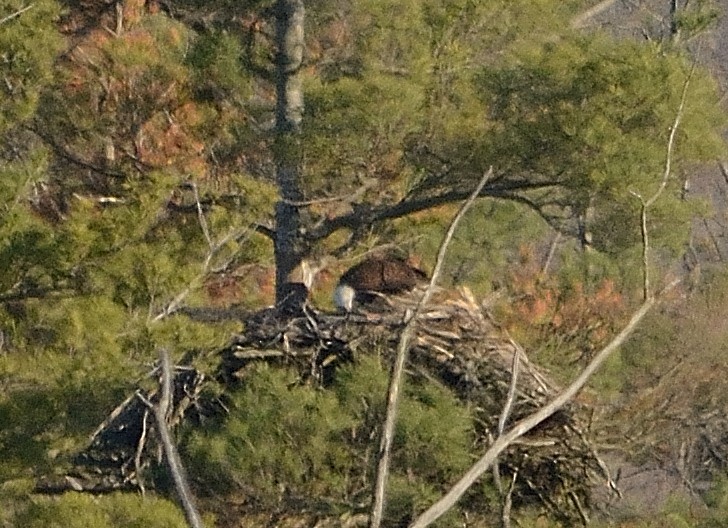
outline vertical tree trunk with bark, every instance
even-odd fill
[[[301,77],[301,70],[304,46],[304,5],[302,0],[278,0],[275,5],[277,54],[276,59],[276,137],[275,148],[276,176],[280,194],[280,200],[276,206],[275,260],[276,270],[276,302],[282,301],[284,286],[289,276],[300,260],[304,252],[300,235],[300,217],[297,203],[303,199],[301,188],[301,159],[299,134],[303,111],[303,95]]]

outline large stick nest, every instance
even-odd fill
[[[454,298],[432,303],[419,313],[408,361],[408,373],[448,387],[476,410],[478,442],[483,452],[498,434],[498,425],[513,379],[515,359],[518,363],[515,397],[505,428],[545,405],[560,391],[543,369],[530,362],[521,348],[500,329],[468,292],[462,292]],[[229,388],[243,383],[250,366],[262,361],[298,367],[302,380],[326,386],[335,377],[338,366],[371,353],[394,357],[402,330],[404,312],[414,307],[413,296],[390,297],[379,310],[345,315],[318,312],[308,307],[287,314],[273,308],[258,312],[245,319],[246,329],[221,351],[217,379]],[[498,460],[498,471],[502,478],[516,476],[511,498],[514,505],[539,505],[562,520],[586,522],[594,478],[604,479],[606,470],[586,437],[587,411],[572,403],[556,413],[507,449]],[[151,412],[143,400],[157,401],[157,388],[130,397],[115,409],[94,434],[87,448],[76,457],[74,470],[61,478],[42,480],[39,490],[56,492],[68,489],[98,491],[140,488],[143,484],[140,475],[145,467],[159,462],[160,456]],[[211,406],[201,395],[208,380],[199,372],[189,366],[176,369],[171,425],[187,419],[197,419]]]

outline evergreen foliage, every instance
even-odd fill
[[[667,141],[687,89],[666,191],[647,217],[656,269],[664,269],[685,250],[693,217],[710,214],[707,204],[681,191],[697,163],[725,156],[724,121],[715,80],[680,49],[680,42],[623,42],[601,33],[574,33],[568,22],[592,2],[541,0],[482,2],[467,0],[324,0],[306,3],[305,117],[302,131],[304,222],[299,232],[311,253],[357,254],[385,242],[412,249],[431,262],[454,201],[493,165],[494,177],[451,244],[445,285],[468,284],[477,294],[504,293],[509,300],[495,308],[507,328],[565,376],[617,329],[640,282],[639,196],[648,198],[660,187],[665,169]],[[181,307],[262,307],[272,301],[272,221],[280,190],[275,186],[272,126],[274,109],[272,1],[119,2],[123,17],[104,3],[6,0],[0,3],[0,314],[0,479],[10,487],[64,466],[102,419],[145,377],[160,345],[176,354],[218,349],[241,324],[193,321],[176,310]],[[366,507],[386,389],[386,370],[375,358],[340,369],[330,388],[304,386],[291,370],[267,368],[251,370],[243,388],[231,395],[231,415],[209,430],[184,431],[195,480],[226,494],[242,489],[262,505],[275,505],[283,498],[320,497],[333,510]],[[472,413],[441,387],[410,379],[397,432],[389,521],[402,522],[429,502],[471,462]],[[724,400],[710,384],[720,387],[723,299],[724,285],[720,276],[705,281],[696,316],[676,325],[673,312],[657,315],[594,384],[612,403],[657,384],[668,367],[664,358],[700,349],[689,368],[703,378],[692,386],[690,376],[677,377],[673,387],[694,386],[697,395],[680,412],[702,411]],[[0,488],[0,523],[4,526],[182,526],[181,515],[165,500],[119,495],[92,499],[83,495],[26,501]],[[717,21],[714,3],[698,0],[675,14],[673,28],[686,42]],[[546,274],[543,268],[555,228],[565,236]],[[583,222],[595,251],[582,252],[572,238]],[[199,354],[196,366],[209,374],[216,368],[214,356]],[[636,416],[656,401],[635,399]],[[715,524],[722,519],[725,506],[714,500]],[[420,203],[400,214],[387,207]],[[335,222],[355,212],[353,222]]]
[[[87,494],[69,493],[57,499],[47,497],[35,499],[13,517],[14,525],[30,528],[112,528],[122,527],[131,528],[183,528],[187,525],[183,515],[172,503],[164,499],[127,494],[117,494],[101,497],[94,497]]]
[[[191,432],[186,448],[192,472],[201,480],[200,487],[228,493],[241,489],[260,505],[272,506],[280,501],[291,501],[291,505],[322,503],[329,509],[346,511],[351,505],[366,506],[371,487],[376,446],[375,439],[384,415],[387,375],[378,358],[364,356],[359,363],[342,368],[331,389],[319,389],[301,384],[295,372],[264,367],[254,368],[246,375],[244,388],[232,396],[230,415],[213,430]],[[396,434],[390,518],[391,525],[396,525],[434,497],[442,484],[451,480],[469,465],[473,426],[471,414],[446,389],[426,384],[410,386],[401,410],[401,417]]]
[[[3,1],[0,7],[0,20],[5,20],[0,31],[0,47],[3,51],[3,59],[0,63],[0,71],[3,81],[0,91],[0,134],[28,119],[35,113],[40,94],[45,85],[51,80],[53,63],[62,43],[55,26],[60,13],[59,5],[54,0],[42,0],[33,4],[33,8],[23,12],[22,15],[12,16],[27,7],[23,1]]]
[[[482,113],[488,116],[476,139],[471,132],[459,138],[445,138],[446,150],[438,149],[442,158],[467,160],[472,166],[461,169],[476,178],[490,163],[497,167],[503,181],[522,178],[536,189],[525,196],[542,215],[556,226],[588,212],[588,229],[592,232],[594,247],[616,253],[639,243],[638,200],[634,196],[650,197],[659,186],[664,175],[668,136],[679,111],[684,83],[689,84],[672,162],[676,176],[669,178],[667,195],[659,208],[650,218],[653,239],[674,248],[686,242],[688,219],[697,206],[685,203],[679,191],[684,177],[679,176],[688,161],[711,159],[725,151],[719,131],[725,122],[723,114],[712,110],[717,104],[714,83],[700,70],[696,70],[682,57],[663,53],[659,48],[626,42],[617,43],[601,35],[569,37],[537,47],[526,45],[516,48],[502,67],[483,69],[475,80],[483,105]],[[449,184],[448,178],[422,182],[425,189]],[[620,225],[629,231],[614,229]]]

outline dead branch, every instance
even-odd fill
[[[9,15],[8,15],[0,20],[0,25],[1,25],[21,15],[25,12],[29,10],[33,7],[34,7],[34,4],[30,4]]]
[[[134,459],[135,472],[137,483],[142,495],[145,495],[145,487],[142,475],[142,456],[146,442],[147,430],[147,422],[149,411],[149,409],[146,409],[142,418],[142,427]]]
[[[236,230],[229,233],[219,241],[214,242],[209,238],[209,234],[206,230],[206,224],[203,222],[203,229],[210,245],[210,248],[203,263],[200,273],[193,278],[190,283],[159,311],[155,316],[151,318],[151,322],[157,322],[177,312],[181,307],[183,302],[199,285],[208,275],[211,270],[211,265],[214,258],[226,245],[230,240],[238,240],[246,234],[246,230]],[[227,264],[221,266],[225,268]]]
[[[518,382],[518,376],[520,364],[520,358],[521,350],[519,345],[512,340],[510,341],[515,350],[513,357],[511,371],[511,381],[508,392],[507,398],[498,422],[498,434],[502,435],[514,404]]]
[[[451,223],[439,249],[435,265],[430,282],[413,311],[408,310],[405,316],[405,326],[400,337],[394,364],[392,370],[388,392],[385,421],[380,441],[377,469],[375,480],[372,510],[369,524],[370,528],[379,528],[381,524],[385,507],[386,491],[391,455],[391,448],[393,442],[403,376],[410,344],[419,313],[431,298],[442,269],[444,258],[456,228],[465,214],[472,205],[492,175],[494,169],[490,168],[484,175],[478,185],[463,204]]]
[[[515,400],[518,386],[518,377],[520,366],[520,356],[522,352],[520,346],[514,341],[510,339],[511,344],[514,348],[514,352],[511,367],[511,380],[505,402],[498,421],[497,428],[498,435],[501,436],[505,430],[505,426],[511,414]],[[493,462],[493,474],[496,486],[504,501],[502,523],[504,528],[510,527],[510,513],[512,502],[512,495],[515,484],[515,480],[518,470],[514,472],[512,481],[508,491],[504,493],[500,480],[501,477],[498,459]],[[492,443],[492,437],[488,438]]]
[[[602,0],[602,1],[575,17],[571,22],[571,27],[574,29],[580,29],[587,25],[588,22],[592,19],[608,9],[617,1],[615,0]]]
[[[694,73],[696,64],[694,61],[682,88],[681,99],[672,126],[671,126],[666,149],[666,154],[665,167],[660,185],[653,195],[646,200],[637,192],[631,190],[631,194],[637,198],[641,203],[640,212],[640,227],[642,242],[643,289],[643,300],[648,299],[651,294],[650,276],[649,269],[649,254],[650,250],[649,235],[647,224],[647,217],[648,209],[657,201],[664,191],[668,183],[671,171],[675,137],[682,118],[690,82]]]
[[[510,516],[512,508],[512,497],[516,482],[518,474],[518,468],[513,473],[510,485],[506,493],[502,510],[501,523],[503,528],[510,528],[511,524],[511,520]]]
[[[189,184],[192,188],[199,221],[203,234],[207,242],[211,252],[213,251],[216,245],[213,242],[211,238],[208,225],[204,213],[201,203],[198,188],[196,183],[190,182]]]
[[[617,336],[599,352],[574,381],[548,404],[515,424],[509,431],[499,437],[481,458],[443,497],[422,514],[411,524],[409,528],[423,528],[428,526],[451,508],[465,492],[491,465],[502,452],[516,440],[551,416],[571,400],[585,385],[611,354],[623,344],[654,305],[659,297],[651,296],[645,300],[627,324]],[[673,289],[681,281],[673,280],[663,291],[662,295]]]
[[[154,414],[160,440],[171,475],[188,523],[191,528],[203,528],[202,522],[195,505],[194,501],[179,454],[173,441],[168,423],[168,414],[172,407],[172,368],[168,352],[164,349],[160,349],[160,359],[162,375],[162,381],[161,394],[157,405],[152,405],[151,402],[145,401]]]
[[[223,237],[218,242],[212,239],[206,217],[205,217],[197,185],[193,182],[187,183],[192,189],[195,201],[195,205],[201,230],[209,248],[199,274],[193,278],[187,286],[180,292],[158,313],[151,320],[151,322],[157,322],[178,311],[183,301],[208,275],[211,271],[212,262],[216,255],[232,240],[239,240],[244,237],[249,230],[233,230]],[[221,265],[224,270],[230,262]]]

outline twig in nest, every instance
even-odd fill
[[[646,299],[619,334],[613,338],[611,342],[598,352],[577,378],[548,404],[513,425],[511,429],[500,436],[486,452],[444,496],[423,513],[411,524],[409,528],[423,528],[429,525],[450,509],[473,483],[490,467],[499,454],[515,441],[559,410],[577,394],[608,357],[624,343],[644,317],[656,303],[658,297],[652,296]],[[665,294],[679,284],[680,280],[674,280],[661,292]]]

